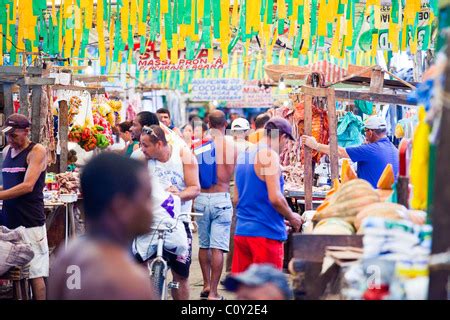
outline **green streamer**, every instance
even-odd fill
[[[32,11],[34,16],[41,16],[43,12],[43,10],[45,10],[47,9],[47,5],[46,0],[33,0],[32,3]]]
[[[279,19],[278,22],[278,34],[281,35],[284,33],[284,24],[285,20],[283,19]]]
[[[213,11],[214,21],[214,38],[218,39],[219,37],[220,39],[220,28],[221,14],[220,1],[211,0],[212,2]]]
[[[260,21],[263,22],[264,20],[264,16],[266,11],[267,3],[268,0],[263,0],[262,2],[261,0],[260,15]]]
[[[292,16],[293,12],[293,0],[287,0],[285,1],[288,6],[287,15],[288,17]]]
[[[198,11],[198,0],[194,0],[195,2],[195,18],[194,22],[195,20],[194,31],[197,36],[199,33],[198,15],[199,14]]]
[[[302,26],[300,25],[299,31],[295,38],[295,41],[293,55],[294,58],[298,58],[300,50],[300,48],[302,41],[302,36],[301,38],[302,30]]]
[[[146,40],[145,36],[141,36],[140,39],[140,54],[144,54],[146,50]]]
[[[144,0],[143,11],[143,13],[141,17],[141,22],[142,22],[146,23],[147,21],[149,5],[149,1],[148,0]]]
[[[319,39],[318,43],[319,42],[318,46],[320,47],[324,47],[325,43],[325,38],[324,36],[320,36],[318,37]]]
[[[164,20],[165,34],[165,38],[167,41],[171,41],[172,39],[172,27],[173,29],[172,22],[172,18],[170,12],[164,15]]]
[[[239,21],[241,33],[241,39],[244,43],[245,42],[247,38],[246,29],[246,13],[245,15],[246,9],[246,2],[242,2],[244,3],[241,3],[240,17]]]
[[[194,58],[195,43],[192,41],[190,37],[187,37],[186,40],[186,59],[189,60],[193,60]]]
[[[399,1],[401,0],[392,0],[392,14],[391,18],[393,23],[398,24],[399,20]]]
[[[267,24],[273,24],[273,11],[272,11],[274,6],[273,1],[274,0],[268,0],[267,11]]]
[[[312,0],[311,11],[311,37],[315,36],[317,33],[317,1],[319,0]]]
[[[211,26],[211,2],[207,0],[204,3],[204,11],[203,22],[203,26]]]
[[[338,5],[337,13],[340,14],[344,14],[345,6],[342,2],[341,0],[340,1]]]
[[[333,23],[327,23],[327,37],[329,38],[333,38]]]
[[[299,25],[303,25],[305,21],[304,20],[304,5],[299,5],[298,8],[298,17],[297,21]]]

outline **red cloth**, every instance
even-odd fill
[[[262,237],[253,237],[234,235],[234,252],[232,262],[232,273],[237,273],[244,272],[251,264],[255,263],[259,264],[268,263],[272,264],[278,269],[282,270],[283,266],[284,251],[283,242]]]

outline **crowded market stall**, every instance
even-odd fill
[[[171,118],[168,125],[162,125],[170,143],[180,140],[195,152],[195,148],[207,146],[210,138],[207,118],[213,111],[222,110],[231,129],[235,119],[247,118],[246,138],[257,129],[255,121],[260,114],[287,119],[292,128],[292,139],[278,154],[285,188],[283,194],[292,210],[304,220],[301,231],[290,234],[285,244],[284,271],[290,274],[295,299],[429,299],[446,298],[442,294],[445,271],[433,271],[444,263],[435,263],[432,258],[448,249],[447,226],[448,190],[444,165],[448,159],[448,144],[444,133],[448,122],[447,105],[449,53],[445,52],[448,2],[385,0],[259,0],[205,1],[201,0],[71,1],[34,1],[28,7],[24,1],[6,0],[0,3],[0,77],[2,124],[11,114],[19,113],[31,120],[31,141],[46,147],[47,169],[43,193],[50,252],[85,232],[83,192],[80,188],[80,172],[96,155],[123,150],[130,143],[122,138],[118,125],[127,121],[130,134],[139,113],[167,110]],[[342,149],[353,148],[366,144],[367,121],[374,117],[383,119],[387,140],[398,149],[398,167],[387,164],[373,184],[361,178],[359,164],[342,155]],[[329,153],[307,146],[304,136],[312,137],[318,146],[329,146]],[[366,286],[375,266],[380,271],[376,286]],[[197,137],[195,121],[208,128]],[[15,297],[24,298],[29,296],[15,289]],[[2,134],[2,148],[7,145],[6,137]]]

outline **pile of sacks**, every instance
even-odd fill
[[[30,262],[33,258],[34,254],[31,246],[26,239],[25,232],[24,234],[25,228],[21,227],[11,230],[3,226],[0,226],[0,275],[2,275],[8,271],[12,267],[19,267],[24,266]]]

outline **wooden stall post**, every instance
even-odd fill
[[[13,83],[4,83],[3,85],[4,105],[4,111],[5,119],[14,112],[13,103],[12,84]]]
[[[308,147],[304,146],[304,177],[305,199],[305,210],[312,210],[312,191],[313,185],[312,150]],[[305,93],[304,122],[304,129],[305,135],[312,136],[312,95]]]
[[[31,120],[32,124],[31,129],[31,140],[36,143],[40,142],[41,120],[41,105],[42,87],[40,86],[32,86],[32,107]]]
[[[436,147],[437,151],[435,164],[430,163],[430,165],[435,165],[434,199],[431,209],[431,216],[433,229],[432,244],[432,254],[436,254],[445,252],[450,249],[450,215],[448,211],[450,207],[450,182],[448,173],[449,169],[448,165],[450,162],[450,137],[448,133],[450,129],[450,101],[445,98],[450,92],[450,63],[447,63],[445,74],[447,75],[444,91],[445,93],[438,139]],[[431,270],[430,273],[428,299],[433,300],[448,300],[448,294],[449,272],[446,270]],[[449,38],[447,50],[447,58],[450,58],[450,40]]]
[[[68,143],[68,105],[67,101],[63,100],[59,102],[59,126],[58,124],[59,134],[60,154],[60,166],[59,170],[61,173],[66,172],[67,168]]]
[[[334,90],[332,87],[327,90],[327,102],[329,129],[330,153],[331,175],[331,179],[339,179],[339,170],[338,159],[339,161],[338,152],[337,127],[336,106],[336,102]]]
[[[384,73],[379,67],[375,67],[374,69],[373,67],[372,74],[370,84],[370,92],[377,93],[381,93],[383,92],[384,82]]]
[[[19,112],[27,117],[29,117],[29,109],[30,105],[29,96],[29,86],[25,85],[21,85],[19,91],[19,97],[20,107]]]

